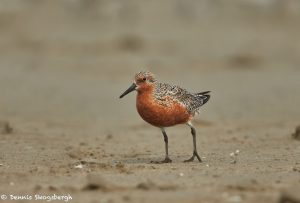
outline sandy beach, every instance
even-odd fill
[[[146,202],[188,202],[269,203],[300,202],[300,138],[292,135],[300,124],[300,37],[299,16],[300,4],[295,1],[267,1],[263,4],[258,1],[185,1],[109,1],[26,1],[1,1],[0,11],[0,202],[16,202],[15,198],[24,198],[17,202],[46,202],[45,198],[35,200],[35,194],[49,198],[54,195],[72,196],[69,202],[108,203],[131,202],[135,203]],[[211,91],[211,98],[193,122],[197,131],[198,151],[204,162],[182,163],[192,155],[192,137],[188,126],[180,125],[166,129],[169,136],[169,154],[173,162],[168,164],[152,164],[152,160],[157,161],[164,158],[164,141],[160,130],[144,122],[138,115],[135,105],[135,92],[119,100],[119,96],[132,83],[134,74],[142,70],[151,70],[160,81],[181,86],[192,92]]]

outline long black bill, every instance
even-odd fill
[[[135,90],[137,86],[134,82],[120,97],[118,98],[121,98],[128,94],[129,93]]]

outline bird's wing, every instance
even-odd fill
[[[203,105],[210,99],[210,95],[208,95],[209,91],[207,92],[200,93],[194,94],[193,93],[194,97],[193,103],[192,107],[193,105],[193,109],[195,112],[199,111],[199,108]]]
[[[190,102],[193,98],[194,96],[186,90],[178,86],[164,83],[158,83],[156,87],[155,96],[156,99],[163,102],[166,101],[174,101],[178,102],[184,106],[186,106],[187,107]]]
[[[155,98],[163,104],[167,105],[170,100],[178,102],[184,106],[186,107],[189,112],[194,113],[198,111],[200,107],[206,103],[210,97],[210,95],[208,95],[209,91],[199,93],[195,94],[191,93],[184,89],[178,86],[164,83],[158,83],[156,87],[155,96]]]

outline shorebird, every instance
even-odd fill
[[[137,91],[136,103],[136,107],[139,114],[146,122],[161,129],[164,138],[165,146],[165,160],[155,163],[169,163],[173,161],[169,158],[168,149],[168,137],[164,128],[180,124],[185,124],[190,127],[193,140],[193,156],[183,162],[192,162],[196,156],[199,162],[203,162],[197,152],[196,139],[196,130],[191,122],[194,117],[199,111],[200,107],[206,103],[210,98],[209,91],[197,93],[191,93],[181,87],[158,82],[153,74],[148,71],[141,71],[135,75],[133,83],[120,97],[121,98],[135,90]]]

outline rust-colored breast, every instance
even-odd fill
[[[159,101],[154,98],[151,92],[147,92],[141,93],[139,92],[137,95],[137,100],[136,102],[137,110],[140,116],[147,122],[155,126],[160,127],[167,127],[172,126],[178,124],[182,124],[188,122],[192,117],[187,111],[185,107],[181,104],[180,103],[175,101],[170,98],[167,98],[166,101]]]

